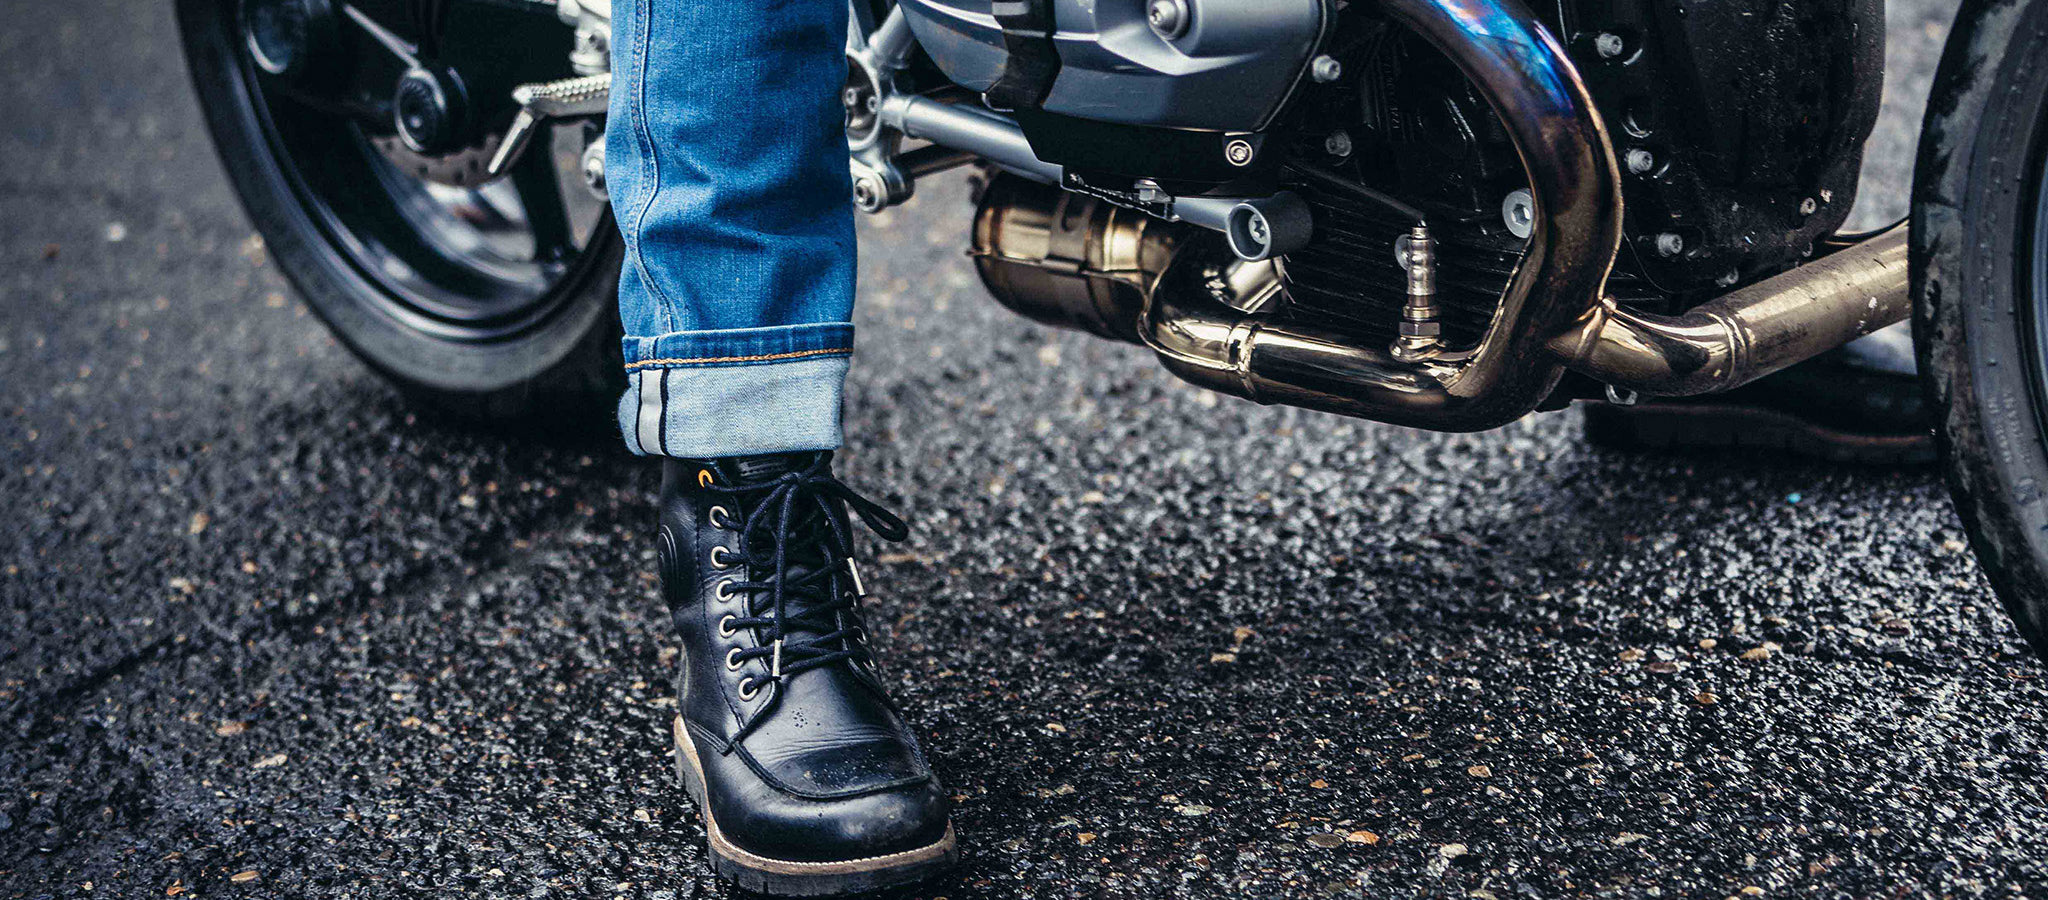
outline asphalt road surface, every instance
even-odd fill
[[[2043,672],[1999,612],[1933,474],[1778,463],[1750,456],[1640,457],[1588,448],[1575,411],[1539,416],[1487,435],[1445,436],[1215,398],[1179,384],[1136,350],[1025,324],[986,302],[961,251],[970,209],[951,180],[864,227],[861,357],[851,384],[847,475],[916,521],[912,545],[869,550],[889,672],[955,794],[967,859],[937,896],[2001,896],[2048,891]],[[419,414],[337,347],[289,293],[225,187],[188,93],[164,2],[15,3],[0,30],[0,511],[0,897],[701,897],[721,894],[702,864],[702,832],[666,757],[668,639],[653,591],[650,507],[655,474],[604,434],[509,434],[466,428]],[[1896,10],[1892,114],[1877,142],[1868,219],[1901,209],[1915,114],[1948,13],[1907,4]]]

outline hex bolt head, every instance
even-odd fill
[[[1324,145],[1326,152],[1333,156],[1342,157],[1349,156],[1353,150],[1353,144],[1349,134],[1339,129],[1327,136]]]
[[[1164,40],[1174,40],[1186,34],[1190,23],[1191,16],[1185,0],[1151,0],[1147,6],[1147,21],[1154,33]]]
[[[580,173],[586,186],[596,197],[603,198],[607,196],[607,185],[605,169],[605,143],[598,139],[587,146],[580,159]]]
[[[1527,189],[1518,189],[1509,193],[1504,199],[1502,205],[1503,223],[1512,235],[1520,239],[1527,239],[1532,235],[1535,222],[1535,208],[1533,196]]]
[[[850,109],[858,109],[862,102],[863,92],[859,87],[849,86],[842,89],[842,105]]]
[[[1602,58],[1611,59],[1621,56],[1626,50],[1626,42],[1620,35],[1612,33],[1601,33],[1594,38],[1594,47],[1596,51]]]
[[[1813,197],[1809,197],[1801,200],[1799,207],[1799,212],[1801,216],[1811,216],[1818,210],[1818,202]]]
[[[1667,232],[1658,234],[1654,241],[1654,247],[1659,254],[1666,257],[1676,257],[1685,250],[1685,242],[1681,235],[1674,233]]]
[[[1624,161],[1628,171],[1633,174],[1641,175],[1650,173],[1656,167],[1656,159],[1654,154],[1649,150],[1642,148],[1631,148],[1624,155]]]
[[[1319,83],[1328,83],[1336,81],[1342,76],[1343,68],[1341,63],[1334,57],[1327,55],[1319,55],[1312,60],[1311,73],[1314,80]]]
[[[878,182],[871,176],[862,176],[854,180],[852,189],[853,197],[857,206],[864,211],[871,212],[879,211],[882,207],[883,193]]]
[[[1229,142],[1225,148],[1225,157],[1230,164],[1241,167],[1248,165],[1253,161],[1254,151],[1250,143],[1242,139],[1236,139]]]

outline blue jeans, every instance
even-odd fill
[[[852,347],[855,246],[841,88],[845,82],[846,0],[618,0],[613,5],[613,82],[605,147],[609,192],[626,251],[619,291],[628,386],[619,406],[619,426],[634,453],[699,458],[834,448],[840,444],[841,387]]]

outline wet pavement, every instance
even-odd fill
[[[1698,896],[2000,896],[2048,892],[2043,671],[2002,617],[1933,473],[1784,464],[1750,456],[1640,457],[1587,447],[1575,411],[1539,416],[1487,435],[1438,435],[1217,398],[1180,384],[1135,350],[1028,325],[987,303],[961,250],[970,209],[954,179],[865,226],[860,358],[850,386],[848,477],[915,521],[911,544],[867,549],[888,672],[958,801],[965,866],[926,894],[949,897]],[[646,536],[654,474],[603,433],[505,433],[446,423],[410,407],[333,343],[285,287],[224,185],[186,90],[166,5],[97,1],[12,8],[0,45],[10,119],[0,147],[0,662],[0,897],[719,897],[702,863],[702,833],[665,757],[668,657]],[[1897,214],[1911,116],[1888,123],[1874,174]],[[1936,48],[1943,12],[1903,5],[1892,32],[1903,48]],[[1932,57],[1893,70],[1895,84],[1923,83]]]

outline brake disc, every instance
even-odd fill
[[[488,164],[502,140],[502,133],[493,133],[484,136],[478,143],[444,154],[426,155],[414,151],[395,135],[375,137],[370,141],[382,155],[402,172],[432,182],[458,187],[473,188],[491,180],[488,174]]]

